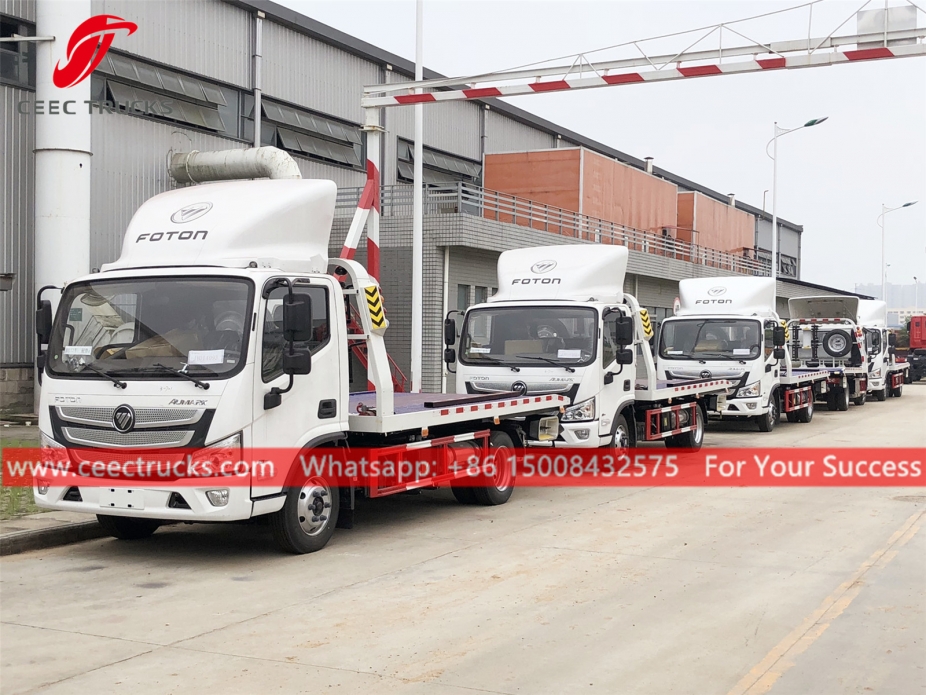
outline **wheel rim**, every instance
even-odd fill
[[[300,491],[297,506],[297,516],[302,531],[308,536],[316,536],[322,533],[330,523],[331,489],[323,479],[314,478],[309,480]]]
[[[697,406],[695,416],[694,443],[699,446],[703,440],[704,432],[704,425],[700,407]]]
[[[613,447],[619,450],[625,450],[630,448],[630,438],[628,429],[622,421],[616,426],[612,442]]]
[[[811,398],[806,409],[807,416],[808,418],[813,415],[814,405],[812,398]]]
[[[505,445],[494,449],[494,467],[493,486],[500,492],[504,492],[512,485],[512,474],[510,464],[510,459],[513,453]]]
[[[778,407],[777,400],[773,397],[770,402],[768,411],[767,416],[768,420],[768,424],[770,428],[774,427],[779,417]]]
[[[834,335],[827,343],[826,347],[829,348],[830,354],[841,353],[847,347],[848,343],[844,337],[840,335]]]

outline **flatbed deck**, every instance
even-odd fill
[[[726,379],[681,380],[677,379],[665,380],[655,380],[651,386],[648,379],[635,379],[635,386],[636,401],[641,402],[656,402],[684,396],[699,395],[727,392],[738,384],[738,380]]]
[[[469,397],[455,394],[415,393],[394,393],[393,414],[382,416],[376,412],[376,394],[373,390],[349,394],[349,426],[351,432],[381,434],[427,429],[431,427],[497,417],[521,416],[548,410],[553,411],[569,405],[569,399],[565,396],[550,394],[535,396],[477,396]]]
[[[787,386],[794,386],[802,384],[809,384],[829,378],[833,373],[826,368],[799,368],[790,370],[790,374],[781,374],[779,378],[782,385]]]

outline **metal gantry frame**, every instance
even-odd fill
[[[367,233],[368,269],[371,276],[379,280],[379,244],[380,134],[385,131],[381,124],[380,109],[403,106],[537,94],[724,75],[732,75],[829,66],[898,58],[926,56],[926,27],[890,31],[886,12],[884,31],[835,37],[836,32],[873,0],[868,0],[825,36],[811,38],[809,22],[807,39],[757,43],[734,25],[767,16],[807,8],[812,15],[813,7],[823,0],[813,0],[802,5],[754,17],[717,24],[685,32],[639,40],[565,57],[569,62],[551,66],[540,64],[468,76],[364,86],[361,104],[365,115],[363,128],[367,135],[367,180],[341,253],[341,258],[353,258],[365,227]],[[684,49],[674,54],[648,55],[640,44],[688,34],[701,35]],[[588,58],[594,53],[632,46],[640,53],[639,57],[593,61]],[[411,365],[412,375],[421,374],[421,338],[412,337],[413,355],[419,362]],[[416,128],[415,188],[420,190],[420,128]],[[716,35],[720,39],[718,49],[694,50],[703,40]],[[746,40],[746,44],[723,47],[724,31]],[[422,315],[421,298],[416,292],[417,306],[412,307],[412,315]],[[414,224],[420,229],[421,206],[416,206]],[[415,267],[421,267],[420,258],[415,260]],[[925,10],[908,0],[906,4]],[[415,325],[420,334],[421,321]]]

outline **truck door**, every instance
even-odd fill
[[[621,365],[616,363],[616,355],[620,347],[615,340],[616,326],[619,314],[613,313],[607,316],[602,323],[602,340],[600,353],[600,372],[597,368],[600,389],[598,401],[599,415],[599,436],[610,436],[614,421],[622,401],[633,395],[633,386],[635,378],[635,365]],[[605,383],[606,377],[609,373],[614,374],[612,383]]]
[[[274,387],[285,390],[291,378],[282,371],[282,357],[287,345],[283,333],[283,299],[290,289],[273,278],[264,286],[262,307],[258,317],[254,399],[254,447],[298,447],[327,434],[344,431],[347,418],[341,388],[342,379],[337,327],[332,325],[332,317],[339,315],[334,311],[333,286],[320,279],[293,278],[293,290],[296,295],[308,297],[311,301],[312,319],[312,335],[309,340],[295,343],[295,347],[309,350],[313,357],[311,374],[295,376],[292,388],[283,394],[280,406],[265,410],[264,397]]]

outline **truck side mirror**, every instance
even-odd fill
[[[632,317],[626,316],[620,316],[615,323],[615,342],[619,345],[630,345],[633,343],[634,329],[634,325]]]
[[[456,324],[453,318],[447,317],[444,322],[444,342],[445,346],[453,346],[456,342]]]
[[[291,375],[305,375],[310,373],[312,368],[311,352],[306,349],[294,348],[292,353],[285,351],[283,355],[282,365],[284,373]]]
[[[625,365],[629,365],[633,363],[634,359],[634,354],[632,350],[627,349],[617,350],[615,357],[616,364]]]
[[[773,334],[773,341],[775,346],[781,346],[785,345],[786,337],[785,328],[779,325],[772,328]]]
[[[285,340],[289,342],[302,342],[312,339],[312,318],[311,301],[309,297],[289,294],[283,298],[283,330]]]
[[[448,365],[453,364],[456,360],[456,353],[455,348],[449,347],[444,350],[443,354],[443,358],[444,362]]]
[[[773,349],[773,355],[774,359],[779,360],[784,360],[786,356],[785,348],[780,347]]]
[[[53,320],[51,304],[49,300],[38,300],[35,318],[35,330],[38,337],[39,344],[47,344],[50,338]]]
[[[888,345],[891,347],[896,347],[897,339],[897,337],[895,333],[889,333],[888,336]]]

